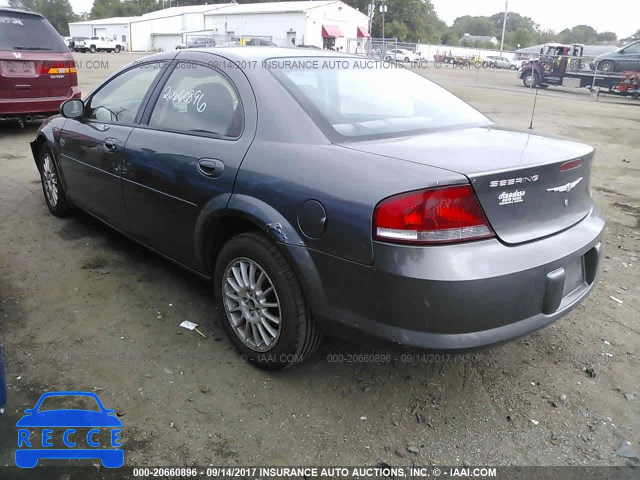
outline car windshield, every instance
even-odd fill
[[[361,140],[369,138],[398,136],[457,127],[489,125],[491,121],[469,105],[444,89],[420,75],[403,68],[372,60],[317,58],[273,59],[264,64],[285,86],[329,137],[342,137],[341,140]]]
[[[0,50],[50,51],[57,52],[67,52],[68,48],[65,44],[63,40],[53,27],[42,17],[30,14],[25,14],[18,12],[14,12],[0,11]]]
[[[38,412],[66,409],[74,409],[94,411],[101,411],[101,410],[94,397],[84,395],[58,395],[45,398],[39,408]]]

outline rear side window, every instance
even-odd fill
[[[180,62],[169,77],[160,94],[149,121],[149,126],[157,129],[209,134],[223,137],[236,138],[242,133],[244,119],[242,106],[238,95],[230,80],[219,71],[199,64],[187,62]]]
[[[49,22],[44,17],[17,12],[0,11],[0,50],[19,51],[48,51],[60,53],[69,51],[62,38]]]
[[[113,124],[132,125],[139,110],[151,86],[167,64],[162,62],[144,64],[127,70],[110,81],[91,97],[89,104],[86,109],[85,118]]]

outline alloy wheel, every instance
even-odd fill
[[[47,200],[51,207],[57,207],[59,195],[58,186],[58,181],[53,162],[53,160],[50,153],[45,153],[43,157],[42,172],[42,179]]]
[[[282,316],[280,302],[273,283],[263,268],[256,262],[248,258],[237,258],[229,263],[224,274],[223,293],[223,302],[226,315],[234,332],[245,345],[256,352],[266,352],[275,346],[280,335]]]

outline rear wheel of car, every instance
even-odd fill
[[[314,352],[321,340],[322,333],[313,320],[306,306],[301,287],[289,262],[270,239],[258,233],[245,233],[233,238],[224,245],[217,259],[214,274],[215,299],[218,310],[223,316],[222,323],[230,339],[243,358],[263,369],[278,370],[301,362]]]
[[[73,205],[67,199],[54,161],[53,154],[48,146],[43,145],[40,152],[40,170],[41,180],[45,201],[51,213],[58,217],[64,217],[69,215],[73,210]]]
[[[517,70],[517,66],[513,65],[511,65],[510,68],[510,70],[514,70],[513,71]]]
[[[89,49],[90,53],[96,53],[97,49],[95,45],[91,45]]]
[[[600,71],[607,72],[611,72],[615,71],[615,65],[614,61],[608,60],[606,60],[599,63],[598,62],[597,69]]]
[[[119,45],[117,45],[114,50],[116,54],[117,53],[120,53],[121,49],[121,46]]]
[[[385,60],[388,62],[391,62],[392,61],[392,57],[390,56],[386,56]]]

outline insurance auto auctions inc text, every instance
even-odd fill
[[[209,477],[229,477],[246,476],[266,478],[365,478],[369,479],[378,478],[430,478],[447,477],[484,478],[496,477],[496,467],[490,467],[384,467],[257,467],[253,468],[223,467],[207,467],[207,473]]]

